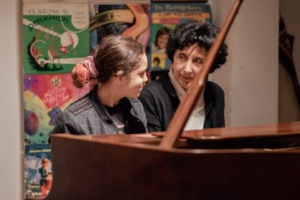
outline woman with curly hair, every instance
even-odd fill
[[[158,131],[166,131],[169,124],[180,102],[197,73],[201,73],[205,59],[217,36],[218,32],[218,28],[214,25],[208,22],[204,23],[193,21],[178,24],[170,36],[167,45],[166,52],[168,57],[171,61],[170,69],[168,73],[157,80],[151,82],[145,86],[139,98],[143,105],[145,110],[148,123],[147,126],[149,132]],[[184,129],[185,130],[194,130],[206,128],[225,127],[224,112],[224,92],[220,86],[210,81],[206,81],[204,89]],[[221,67],[226,61],[227,53],[227,45],[223,43],[209,73],[213,73],[216,69]]]

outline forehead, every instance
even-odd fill
[[[197,44],[193,44],[193,45],[186,47],[182,49],[177,49],[175,53],[177,54],[180,53],[189,54],[202,55],[206,55],[206,51],[207,52],[204,47],[202,47]]]
[[[143,53],[140,57],[140,61],[137,63],[132,72],[136,71],[138,72],[143,71],[147,69],[147,63],[148,65],[147,57],[145,53]]]
[[[167,33],[165,33],[160,35],[159,34],[159,38],[168,38],[169,36],[169,34]]]

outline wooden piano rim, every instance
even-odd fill
[[[254,126],[241,126],[235,127],[217,128],[213,128],[201,130],[196,130],[184,131],[180,138],[195,140],[223,140],[239,138],[251,138],[274,137],[283,137],[296,135],[300,134],[300,121],[296,122],[290,122],[274,124],[266,124]],[[152,135],[159,137],[163,137],[165,134],[165,132],[153,132]]]
[[[126,146],[132,148],[140,148],[152,150],[181,153],[235,153],[233,152],[241,153],[241,149],[245,153],[261,152],[262,153],[278,152],[280,149],[283,152],[296,149],[300,147],[271,149],[265,148],[237,148],[239,149],[231,148],[185,148],[185,146],[189,140],[202,141],[222,141],[240,139],[245,140],[253,138],[277,138],[290,136],[292,138],[297,136],[297,141],[300,141],[300,122],[289,122],[287,123],[283,123],[266,125],[219,128],[208,129],[196,131],[187,131],[182,134],[182,138],[177,143],[176,148],[161,148],[159,144],[165,132],[157,132],[145,134],[133,134],[129,135],[121,134],[107,134],[85,135],[57,134],[52,136],[53,137],[64,139],[80,140],[82,142],[100,143],[109,145]]]

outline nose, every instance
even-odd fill
[[[144,83],[147,83],[148,82],[148,78],[147,73],[148,72],[144,73],[143,78]]]
[[[192,64],[190,61],[187,61],[185,64],[183,71],[183,72],[188,74],[193,73],[193,69]]]

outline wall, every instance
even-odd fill
[[[226,41],[229,47],[229,52],[228,61],[225,66],[213,74],[212,79],[220,84],[224,89],[226,96],[226,108],[225,112],[226,122],[226,126],[236,126],[277,123],[278,117],[278,34],[279,0],[250,0],[252,1],[244,0],[242,5],[228,34]],[[214,20],[218,27],[222,25],[234,1],[232,0],[223,1],[215,0],[210,0],[212,7]]]
[[[21,68],[20,61],[20,42],[19,37],[20,29],[19,20],[20,14],[19,16],[21,6],[18,0],[11,0],[7,1],[1,1],[0,12],[0,19],[1,31],[0,36],[1,40],[0,51],[0,58],[1,62],[0,67],[1,71],[0,88],[1,94],[0,103],[1,107],[0,116],[1,133],[0,146],[0,200],[17,200],[22,199],[22,185],[23,181],[22,177],[23,171],[22,166],[23,162],[22,155],[23,157],[22,136],[21,106],[20,69]]]

